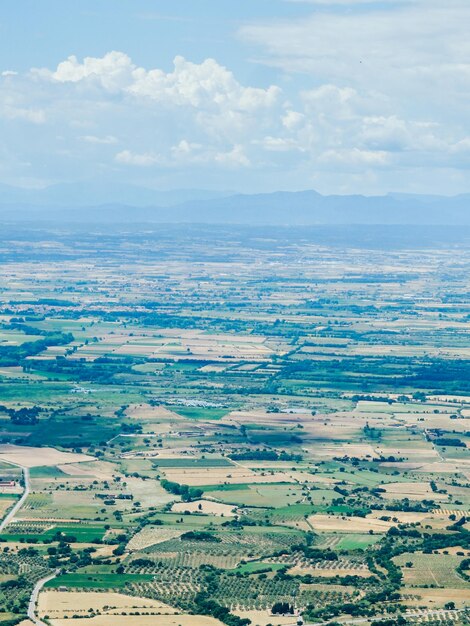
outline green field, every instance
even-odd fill
[[[179,407],[169,407],[175,412],[183,417],[190,419],[199,420],[219,420],[230,411],[227,409],[208,408],[186,407]]]
[[[120,589],[131,583],[151,582],[152,576],[148,575],[112,574],[65,574],[54,579],[45,584],[47,588],[56,589],[60,587],[65,587],[68,589]]]

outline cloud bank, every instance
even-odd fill
[[[277,84],[245,85],[232,72],[211,57],[197,64],[177,55],[170,69],[139,67],[124,51],[111,51],[100,57],[69,57],[58,62],[56,68],[35,68],[21,75],[6,68],[0,75],[0,126],[4,140],[0,156],[0,181],[33,184],[98,177],[167,186],[229,187],[243,191],[315,187],[324,192],[381,192],[390,189],[452,193],[468,190],[468,168],[470,164],[470,132],[468,102],[470,87],[470,46],[463,20],[470,17],[470,5],[457,0],[445,4],[428,0],[425,11],[422,1],[375,3],[311,0],[312,12],[310,18],[258,22],[241,27],[239,37],[252,47],[256,62],[279,70]]]

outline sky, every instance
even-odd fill
[[[32,188],[71,182],[127,183],[160,189],[195,188],[249,193],[282,190],[314,189],[325,194],[380,194],[391,192],[454,194],[470,192],[470,0],[119,0],[40,0],[2,0],[0,7],[0,184]]]

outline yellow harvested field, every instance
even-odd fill
[[[419,597],[407,599],[403,602],[408,606],[426,606],[429,608],[439,608],[444,606],[447,602],[451,601],[455,602],[456,608],[461,608],[468,605],[469,590],[467,589],[439,588],[412,588],[403,590],[405,594],[410,593]]]
[[[99,615],[89,618],[85,618],[83,623],[87,626],[223,626],[222,622],[211,617],[195,615],[140,615],[138,616],[109,614],[111,615]],[[50,619],[51,626],[70,626],[70,621],[67,617],[60,619]]]
[[[458,420],[452,419],[449,414],[430,415],[426,415],[426,426],[430,429],[438,428],[458,432],[463,432],[468,428],[464,419]],[[405,422],[409,425],[414,424],[418,427],[423,416],[414,415],[410,418],[407,414]]]
[[[451,546],[449,547],[443,548],[436,550],[440,554],[448,554],[456,556],[460,556],[463,552],[466,556],[470,556],[470,550],[466,549],[461,546]]]
[[[432,463],[422,465],[419,469],[420,472],[427,473],[445,474],[448,473],[457,473],[464,470],[470,470],[470,462],[465,459],[459,459],[458,461],[452,462],[453,461]]]
[[[182,358],[200,359],[205,360],[208,356],[213,361],[232,359],[257,361],[266,360],[274,351],[265,344],[266,338],[262,336],[233,334],[211,334],[198,330],[189,330],[177,329],[177,333],[169,329],[162,329],[157,336],[150,337],[146,333],[129,335],[111,335],[104,337],[98,344],[82,346],[77,352],[75,356],[113,354],[145,356],[151,358],[157,358],[170,357],[175,359]]]
[[[69,617],[85,617],[91,608],[95,612],[99,612],[114,616],[124,611],[131,610],[139,610],[171,614],[177,613],[176,609],[161,602],[147,598],[129,596],[124,594],[108,592],[51,591],[42,591],[39,597],[38,611],[41,616],[49,615],[51,619]]]
[[[252,626],[267,626],[270,624],[273,626],[291,626],[295,621],[295,617],[289,616],[272,615],[269,611],[242,611],[234,610],[233,613],[241,618],[246,618],[251,620]]]
[[[250,423],[267,425],[286,424],[294,425],[306,421],[313,419],[309,414],[287,413],[278,413],[268,412],[261,410],[256,410],[254,411],[233,411],[224,417],[222,421],[234,422],[246,424]]]
[[[171,528],[167,528],[164,526],[157,526],[153,527],[149,526],[145,526],[142,530],[132,537],[127,546],[127,549],[132,550],[141,550],[147,547],[179,537],[183,534],[184,530],[179,531],[179,530]]]
[[[440,402],[460,404],[470,404],[470,396],[458,395],[428,395],[428,400],[432,402]]]
[[[80,463],[65,463],[57,466],[59,470],[68,476],[78,476],[81,478],[87,476],[91,478],[96,478],[94,477],[103,478],[102,473],[98,474],[97,472],[98,468],[97,466],[95,467],[91,464],[83,465],[82,467]]]
[[[434,460],[439,460],[438,452],[428,447],[419,448],[397,447],[391,447],[377,446],[376,450],[382,457],[397,456],[405,457],[415,462],[430,462]]]
[[[328,515],[317,514],[309,516],[308,521],[315,530],[327,532],[349,532],[356,533],[367,532],[372,529],[375,532],[382,533],[386,532],[390,527],[394,526],[394,522],[389,522],[369,517],[364,518],[360,517],[351,517]]]
[[[188,459],[195,456],[195,449],[188,447],[176,447],[172,448],[168,447],[162,452],[156,449],[151,449],[139,450],[135,452],[126,452],[122,454],[122,459],[135,459],[154,458],[158,457],[159,459],[180,458]]]
[[[165,491],[159,484],[160,483],[150,480],[145,480],[141,478],[127,476],[126,479],[126,492],[132,494],[136,500],[140,502],[144,507],[159,506],[166,504],[174,500],[174,496]],[[126,501],[121,501],[121,505],[127,509]]]
[[[62,464],[75,463],[95,460],[94,457],[83,454],[64,452],[51,448],[42,447],[40,448],[19,446],[10,444],[0,445],[0,460],[10,462],[27,468],[42,466],[56,466]]]
[[[386,462],[380,463],[380,467],[389,468],[393,468],[404,471],[409,470],[415,470],[417,471],[424,467],[423,462],[416,463],[403,461],[399,461],[395,462]],[[428,465],[433,465],[432,463]]]
[[[57,466],[62,472],[72,477],[85,477],[96,478],[109,481],[116,472],[116,468],[110,463],[99,461],[93,461],[91,462],[72,463],[62,464]]]
[[[342,445],[323,446],[314,450],[315,455],[325,457],[354,457],[363,459],[366,458],[378,458],[378,454],[372,446],[368,444],[359,445],[351,444],[340,444]],[[338,437],[338,431],[337,427],[331,426],[331,439]]]
[[[393,521],[398,520],[398,523],[422,523],[431,524],[435,521],[441,521],[444,516],[426,512],[410,512],[396,511],[382,510],[380,511],[376,511],[367,515],[368,519],[373,518],[390,517]],[[444,523],[448,525],[448,519],[447,517]]]
[[[148,404],[131,404],[126,410],[126,414],[127,416],[141,420],[150,420],[173,419],[181,421],[183,419],[179,415],[162,406],[152,406]]]
[[[416,500],[428,499],[441,500],[447,500],[448,496],[445,494],[438,494],[433,492],[428,482],[397,482],[395,483],[389,483],[382,486],[385,491],[384,497],[391,499],[401,499],[405,497]]]
[[[469,510],[457,509],[450,507],[448,508],[434,509],[432,512],[437,515],[442,515],[447,516],[454,515],[458,517],[464,516],[466,517],[470,517],[470,512]]]
[[[285,526],[308,532],[312,530],[310,526],[307,522],[307,520],[303,519],[297,521],[295,520],[288,520],[284,519],[284,520],[278,522],[280,526]]]
[[[194,513],[197,513],[227,517],[233,516],[235,515],[236,507],[229,505],[208,500],[196,500],[198,501],[186,502],[181,502],[175,503],[172,507],[171,511],[181,513],[187,511]]]
[[[193,486],[205,485],[232,484],[246,483],[251,484],[255,483],[298,482],[293,476],[294,473],[290,476],[280,472],[254,472],[247,468],[238,466],[227,468],[200,468],[196,469],[165,468],[165,474],[168,480],[182,484]]]
[[[239,333],[224,333],[212,334],[207,332],[195,330],[187,331],[193,334],[193,336],[197,336],[200,340],[209,339],[218,341],[231,343],[231,342],[251,344],[263,344],[266,340],[265,336],[259,335],[243,335]]]
[[[227,367],[226,365],[204,365],[203,367],[199,368],[199,371],[204,373],[211,372],[215,372],[219,373],[224,371],[228,368]]]
[[[94,553],[95,557],[105,557],[105,558],[113,556],[113,544],[105,544],[100,546],[96,546],[96,544],[73,543],[69,545],[71,545],[72,549],[79,551],[84,549],[88,547],[94,547],[97,551]]]
[[[0,501],[0,517],[4,517],[9,508],[13,506],[13,505],[16,501],[16,499],[12,498],[1,498]]]

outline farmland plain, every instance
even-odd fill
[[[75,616],[88,625],[232,626],[307,623],[368,622],[396,626],[406,623],[467,624],[470,592],[470,300],[470,246],[465,241],[445,241],[437,231],[427,240],[411,233],[378,240],[374,229],[346,233],[309,229],[272,229],[177,227],[113,229],[5,227],[0,234],[0,513],[3,519],[25,492],[25,498],[0,535],[0,626],[22,622],[35,582],[55,573],[40,593],[36,615],[52,626],[62,626]]]

